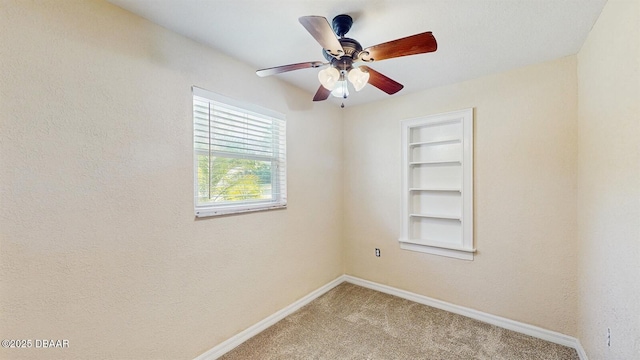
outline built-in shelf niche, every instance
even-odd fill
[[[472,260],[475,252],[473,238],[473,108],[459,111],[407,120],[402,121],[402,233],[399,240],[401,248],[416,251],[468,260]]]

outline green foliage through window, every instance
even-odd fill
[[[271,162],[247,159],[202,155],[198,155],[198,193],[199,201],[204,203],[211,202],[222,202],[265,199],[270,200],[272,196]]]
[[[195,215],[199,217],[212,216],[281,208],[285,208],[287,203],[286,168],[286,122],[283,114],[234,100],[193,86],[193,119],[194,173],[195,177],[194,196]]]

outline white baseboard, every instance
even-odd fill
[[[577,343],[577,344],[575,348],[577,352],[580,359],[581,360],[588,360],[587,354],[586,353],[579,340],[580,339],[576,339]]]
[[[392,295],[422,304],[464,316],[503,328],[521,333],[537,338],[576,349],[580,360],[588,360],[587,356],[578,339],[556,332],[472,309],[456,305],[429,297],[369,281],[348,275],[342,275],[334,280],[279,311],[221,343],[193,360],[214,360],[228,352],[247,340],[291,314],[345,281],[360,286]]]
[[[345,281],[344,274],[329,283],[321,287],[302,298],[257,323],[216,346],[195,358],[194,360],[213,360],[225,354],[244,342],[291,314]]]
[[[347,282],[367,288],[385,293],[446,311],[464,316],[506,329],[558,344],[576,349],[581,360],[587,360],[586,354],[578,339],[553,331],[516,321],[464,307],[410,292],[347,275],[343,276]]]

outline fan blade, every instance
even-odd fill
[[[425,53],[432,52],[437,50],[437,43],[431,31],[422,33],[372,46],[363,50],[360,60],[367,62],[374,61],[378,61],[398,57]]]
[[[321,66],[325,65],[325,63],[319,62],[306,62],[304,63],[299,63],[280,66],[276,67],[257,70],[256,73],[258,76],[263,77],[291,71],[309,68],[317,68]]]
[[[313,101],[323,101],[327,99],[331,93],[331,91],[326,89],[324,86],[320,85],[313,99]]]
[[[369,78],[368,83],[390,95],[394,94],[401,90],[404,86],[401,84],[374,70],[367,66],[360,66],[360,68],[364,70],[369,72]]]
[[[304,16],[299,18],[299,21],[302,25],[327,52],[334,57],[338,57],[344,55],[344,50],[333,30],[326,18],[319,16]]]

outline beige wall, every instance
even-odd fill
[[[579,337],[590,359],[640,359],[640,0],[609,0],[578,56],[579,107],[578,138],[578,211],[580,259],[579,266]],[[611,329],[611,348],[606,345],[607,327]]]
[[[489,313],[571,335],[576,334],[576,146],[577,94],[576,57],[562,59],[410,95],[395,97],[380,103],[346,109],[344,118],[345,196],[345,236],[347,243],[346,262],[348,274]],[[400,120],[471,107],[475,108],[475,205],[475,242],[478,251],[473,262],[402,250],[397,242],[400,232]],[[381,258],[373,256],[376,247],[381,249]]]
[[[311,95],[272,79],[257,78],[256,70],[102,1],[0,1],[0,242],[0,339],[70,339],[70,349],[40,350],[0,349],[0,358],[95,359],[191,359],[342,274],[342,126],[338,106],[312,104]],[[289,209],[194,221],[193,204],[191,92],[192,84],[287,114],[288,130]]]
[[[341,111],[335,105],[311,103],[310,95],[272,78],[256,78],[253,69],[102,1],[0,1],[0,304],[0,338],[70,339],[70,350],[0,350],[0,358],[184,358],[194,357],[345,272],[352,275],[574,336],[579,336],[591,359],[629,359],[639,352],[640,340],[640,267],[640,120],[639,1],[610,0],[578,57],[567,58]],[[190,88],[192,84],[287,114],[288,123],[289,208],[285,210],[200,220],[193,217]],[[472,262],[400,250],[397,241],[400,223],[400,120],[470,107],[475,108],[475,236],[478,253]],[[606,327],[612,328],[612,348],[605,348]],[[381,258],[374,257],[375,247],[383,249]]]

